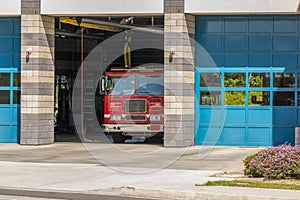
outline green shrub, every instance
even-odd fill
[[[251,175],[249,165],[252,159],[256,157],[258,154],[258,152],[256,153],[248,156],[243,160],[244,164],[244,174],[247,175]]]

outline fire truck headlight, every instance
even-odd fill
[[[150,120],[153,121],[157,121],[161,120],[161,116],[159,115],[150,115]]]
[[[148,104],[151,106],[149,107],[161,107],[161,102],[152,102]]]
[[[119,108],[123,105],[121,103],[117,102],[111,102],[110,104],[110,108]]]
[[[110,120],[113,121],[121,121],[121,115],[111,115]]]

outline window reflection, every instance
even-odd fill
[[[224,86],[227,87],[244,87],[246,86],[245,81],[246,74],[244,73],[225,73]]]
[[[221,74],[216,72],[214,73],[201,73],[200,76],[200,87],[221,87]]]
[[[274,73],[274,87],[294,87],[295,80],[294,75],[293,73]]]
[[[20,104],[20,91],[18,90],[14,91],[13,92],[13,104]]]
[[[22,86],[21,85],[21,74],[19,73],[14,73],[13,76],[13,86],[18,87]]]
[[[201,100],[200,98],[200,105],[221,105],[221,91],[201,91],[200,96]]]
[[[270,87],[270,74],[268,73],[249,73],[249,87],[255,87],[259,88],[264,87]]]
[[[137,85],[136,94],[142,94],[140,95],[147,94],[164,95],[164,80],[163,76],[147,75],[141,75],[137,77],[138,81]]]
[[[10,86],[10,73],[0,73],[0,86],[5,86],[3,87],[7,86]]]
[[[245,92],[243,91],[226,91],[225,94],[225,105],[230,105],[241,106],[245,105]]]
[[[114,77],[115,76],[108,77],[108,83],[106,89],[107,90],[109,94],[116,95],[126,95],[126,94],[130,95],[134,94],[136,81],[135,78],[135,76],[131,75],[130,76]]]
[[[294,92],[274,92],[273,95],[273,105],[276,106],[294,106]]]
[[[251,106],[269,106],[270,104],[270,92],[266,91],[249,91],[248,96],[248,105]]]
[[[8,90],[0,90],[0,104],[10,104],[10,91]]]

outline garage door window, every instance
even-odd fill
[[[249,83],[249,87],[254,88],[270,87],[270,74],[268,73],[249,73],[248,77],[249,77],[248,79]]]
[[[14,91],[13,92],[13,104],[20,104],[20,91],[18,90]]]
[[[222,78],[221,73],[214,72],[216,73],[201,73],[200,82],[200,87],[221,87],[221,80]]]
[[[293,73],[274,73],[274,87],[277,87],[290,88],[294,87],[295,81],[295,77]]]
[[[225,91],[225,105],[236,106],[245,106],[245,91]]]
[[[293,73],[274,73],[273,84],[276,91],[273,92],[273,106],[295,106],[295,91],[290,91],[292,90],[290,89],[295,87],[295,74]]]
[[[248,105],[251,106],[269,106],[270,104],[270,92],[268,91],[249,91],[248,96]]]
[[[200,100],[200,105],[221,105],[221,91],[201,91],[200,94],[201,99]]]
[[[20,87],[21,85],[21,74],[19,73],[14,73],[13,76],[13,86],[16,87]]]
[[[246,81],[245,83],[246,78],[246,74],[244,73],[225,73],[224,86],[227,87],[245,87]]]
[[[6,86],[10,86],[10,73],[0,73],[0,86],[5,87]]]
[[[295,97],[294,92],[274,92],[273,95],[273,105],[276,106],[293,106],[295,105],[294,100]]]
[[[293,91],[296,83],[300,88],[300,75],[299,73],[296,81],[296,73],[283,73],[275,72],[271,73],[267,72],[251,72],[243,73],[239,68],[238,72],[200,72],[200,85],[199,89],[200,99],[200,106],[223,106],[221,105],[230,106],[271,106],[271,101],[273,106],[291,106],[300,105],[300,91]]]
[[[10,104],[10,91],[8,90],[0,90],[0,104]]]

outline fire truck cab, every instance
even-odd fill
[[[113,141],[116,143],[124,143],[126,139],[130,139],[134,136],[149,138],[150,137],[163,137],[164,125],[164,82],[163,67],[149,66],[130,67],[129,68],[121,67],[113,67],[101,77],[100,85],[103,96],[103,122],[102,127],[105,134],[112,134]]]

